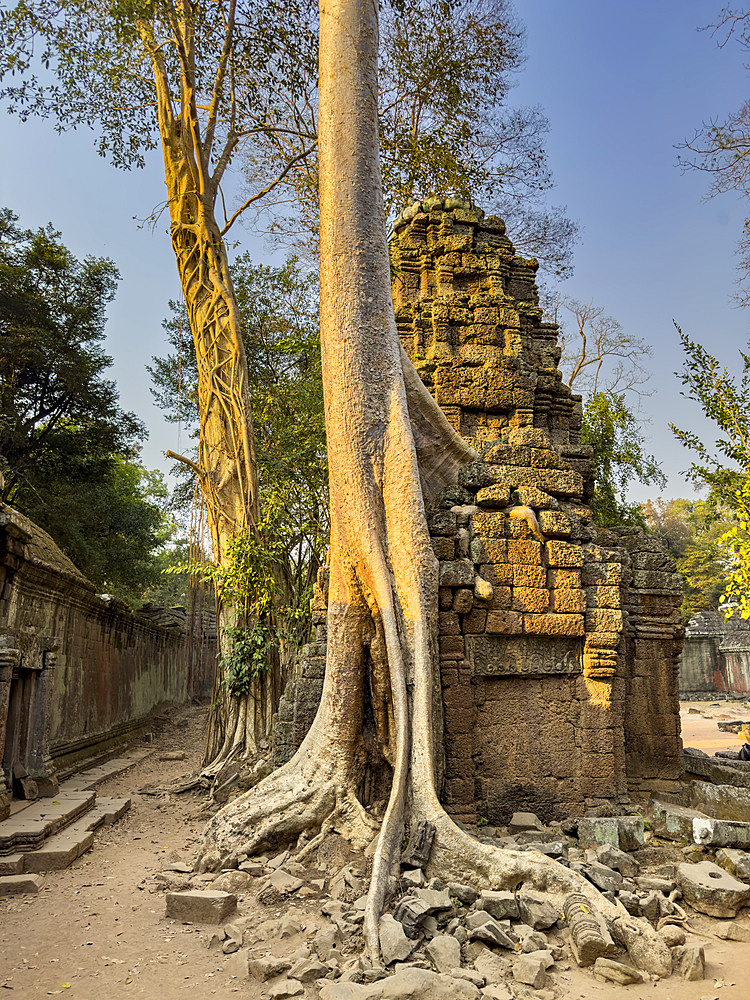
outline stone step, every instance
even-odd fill
[[[48,838],[39,849],[24,854],[24,873],[36,873],[63,870],[71,865],[76,859],[93,845],[94,835],[93,831],[85,828],[86,817],[61,832]]]
[[[37,849],[44,843],[45,839],[61,831],[90,809],[96,798],[95,792],[79,791],[60,791],[56,797],[35,800],[22,810],[15,813],[0,823],[0,856]]]
[[[42,883],[42,878],[38,875],[28,874],[26,875],[7,875],[0,878],[0,898],[10,894],[23,893],[37,893],[41,887]]]
[[[60,785],[60,791],[92,791],[102,782],[125,771],[153,753],[153,750],[137,749],[105,762],[87,770],[74,774]]]

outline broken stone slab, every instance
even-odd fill
[[[272,898],[277,894],[282,896],[289,895],[299,890],[304,884],[301,879],[288,873],[279,867],[269,875],[264,881],[258,893],[258,899],[262,902],[261,896],[265,894],[266,898]]]
[[[579,872],[585,878],[603,892],[616,892],[623,886],[623,879],[620,873],[599,862],[585,864],[575,863],[571,864],[572,869]]]
[[[25,853],[16,853],[4,857],[0,857],[0,876],[17,875],[23,873]]]
[[[672,958],[673,972],[677,973],[684,979],[691,981],[702,981],[705,977],[705,960],[704,947],[697,945],[681,945],[672,948]]]
[[[474,958],[473,964],[476,972],[483,976],[487,985],[500,984],[504,983],[507,979],[509,975],[509,964],[507,960],[501,958],[492,952],[488,948],[482,947],[480,951]]]
[[[286,958],[279,958],[271,953],[267,955],[253,958],[248,958],[247,963],[249,975],[261,982],[265,982],[286,972],[290,969],[292,962]]]
[[[414,891],[414,895],[427,906],[426,915],[443,914],[454,909],[453,903],[448,892],[444,889],[419,888]]]
[[[739,881],[721,868],[709,861],[694,863],[681,863],[678,868],[678,883],[685,901],[695,909],[708,915],[722,918],[735,917],[741,908],[750,904],[750,887]]]
[[[401,864],[406,867],[420,868],[424,869],[428,862],[431,852],[436,830],[434,825],[426,821],[422,821],[417,824],[416,828],[412,833],[406,848],[402,854]]]
[[[724,784],[719,785],[704,781],[695,780],[690,783],[689,788],[690,805],[717,819],[744,822],[750,822],[750,787],[736,787]]]
[[[693,820],[693,841],[701,846],[712,847],[750,848],[750,823],[715,819],[711,818],[701,819],[697,818]]]
[[[556,859],[567,858],[569,851],[569,847],[567,843],[560,841],[543,842],[531,841],[520,845],[517,848],[522,851],[529,851],[534,850],[548,857]]]
[[[403,961],[411,954],[416,941],[406,936],[404,927],[400,921],[389,914],[385,914],[380,918],[379,927],[379,940],[383,961],[386,966],[397,961]]]
[[[686,937],[685,931],[680,927],[675,925],[668,924],[658,929],[658,933],[663,939],[668,947],[672,948],[685,943]]]
[[[428,915],[429,907],[424,901],[414,896],[406,896],[401,899],[397,905],[393,916],[402,926],[407,937],[415,939],[421,935],[421,923]]]
[[[424,873],[421,868],[405,869],[401,874],[401,882],[403,887],[407,891],[417,888],[425,887],[426,879]]]
[[[517,897],[520,919],[536,930],[550,928],[560,917],[560,911],[549,899],[522,888]]]
[[[584,967],[594,964],[598,958],[605,955],[614,945],[603,918],[586,897],[579,893],[573,893],[566,898],[564,906],[564,914],[570,930],[570,941],[574,959],[579,966]]]
[[[593,974],[601,980],[625,986],[631,984],[644,982],[644,977],[641,972],[625,964],[603,957],[599,957],[594,964]]]
[[[630,855],[611,844],[604,844],[598,846],[595,850],[595,854],[598,861],[609,868],[619,872],[625,878],[631,878],[639,874],[640,870],[640,865],[637,860]]]
[[[670,951],[663,939],[651,929],[644,926],[642,921],[634,921],[629,918],[616,917],[608,927],[615,941],[626,948],[630,959],[637,968],[648,973],[653,977],[662,978],[670,976],[672,965]]]
[[[604,844],[610,844],[624,851],[635,851],[644,845],[644,821],[642,816],[620,816],[616,817],[583,817],[578,820],[578,835],[581,846],[586,847],[594,847]]]
[[[480,1000],[480,990],[472,983],[464,979],[457,978],[423,969],[410,967],[400,970],[394,975],[370,984],[360,984],[339,982],[323,985],[319,996],[321,1000],[406,1000]]]
[[[735,760],[729,761],[716,760],[714,757],[683,754],[683,762],[686,772],[697,776],[713,784],[746,788],[750,787],[750,774],[745,768],[738,766],[739,762]]]
[[[38,875],[32,874],[22,874],[20,875],[8,875],[0,877],[0,896],[8,894],[30,894],[39,892],[43,882],[42,878]]]
[[[450,934],[438,934],[430,941],[425,950],[438,973],[450,973],[452,969],[460,968],[461,962],[461,951],[459,942]]]
[[[501,947],[510,950],[514,950],[515,946],[515,942],[493,917],[488,914],[484,914],[488,919],[478,923],[470,929],[469,934],[470,940],[483,942],[494,947]]]
[[[463,906],[470,906],[474,904],[479,897],[479,893],[471,886],[460,883],[451,882],[447,886],[447,890],[450,897],[457,899]]]
[[[725,940],[731,940],[750,943],[750,925],[742,924],[734,920],[717,924],[712,928],[718,937]]]
[[[647,892],[656,891],[664,894],[668,894],[676,888],[676,882],[673,880],[652,876],[640,876],[635,879],[636,886],[641,890]]]
[[[328,967],[322,963],[316,958],[301,958],[291,966],[287,974],[289,979],[293,979],[303,983],[310,983],[325,977],[330,971]]]
[[[332,951],[336,950],[341,946],[342,942],[340,931],[335,925],[327,924],[319,929],[315,935],[312,942],[312,946],[315,953],[322,962],[327,961]]]
[[[481,990],[481,996],[482,1000],[513,1000],[513,995],[507,988],[497,985],[490,985]]]
[[[166,916],[188,923],[222,924],[237,907],[237,897],[231,893],[213,890],[191,890],[183,892],[171,892],[166,894]]]
[[[238,869],[230,871],[224,872],[212,881],[212,888],[216,890],[230,892],[242,892],[250,888],[254,885],[254,878],[246,872]]]
[[[731,874],[740,879],[745,880],[750,879],[750,854],[742,851],[729,848],[720,848],[716,853],[716,859],[718,864]]]
[[[482,890],[477,907],[485,911],[498,920],[505,919],[519,919],[519,907],[514,893],[507,891]]]
[[[540,960],[527,955],[523,955],[514,963],[513,970],[513,979],[517,982],[530,986],[534,989],[540,989],[544,987],[547,978],[545,964]]]
[[[511,818],[508,828],[511,834],[529,830],[534,831],[543,831],[545,828],[535,813],[525,812],[515,812]]]
[[[268,996],[273,1000],[290,1000],[295,997],[302,996],[305,991],[305,987],[298,981],[286,978],[268,987]]]

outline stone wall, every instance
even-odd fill
[[[687,627],[680,670],[680,697],[687,699],[713,699],[717,697],[747,699],[750,695],[750,622],[735,618],[726,621],[722,612],[704,612],[693,617]]]
[[[188,629],[183,616],[168,626],[131,612],[123,603],[97,596],[92,585],[84,578],[45,532],[5,505],[0,505],[0,744],[6,776],[14,766],[26,769],[43,794],[55,794],[57,769],[81,756],[90,755],[134,731],[158,704],[210,695],[216,635],[197,621]]]
[[[602,530],[593,525],[589,503],[593,488],[589,448],[581,444],[581,399],[562,383],[556,327],[542,321],[535,281],[536,263],[516,256],[501,219],[489,218],[455,200],[433,200],[409,207],[395,223],[391,249],[394,271],[394,304],[399,335],[419,374],[459,434],[469,439],[481,454],[435,502],[427,518],[440,569],[440,667],[443,690],[445,737],[444,804],[456,818],[504,823],[516,809],[532,809],[544,820],[582,813],[588,806],[673,783],[681,772],[677,668],[682,632],[679,620],[681,582],[660,542],[636,529]],[[282,713],[287,734],[306,731],[317,701],[303,672]],[[314,611],[321,616],[326,596],[319,590]],[[324,651],[317,647],[314,658],[319,676]]]

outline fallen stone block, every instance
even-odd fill
[[[304,986],[299,981],[287,979],[283,979],[269,987],[267,991],[269,997],[273,1000],[290,1000],[295,997],[302,996],[305,991]]]
[[[289,979],[293,979],[303,983],[310,983],[326,976],[330,970],[321,962],[314,958],[309,958],[305,959],[300,959],[292,965],[287,974]]]
[[[452,969],[460,968],[461,962],[461,955],[460,944],[451,934],[438,934],[430,941],[425,950],[438,973],[450,973]]]
[[[750,879],[750,854],[739,850],[728,848],[720,848],[716,853],[716,859],[718,864],[731,874],[740,879],[745,880]]]
[[[581,817],[578,822],[578,836],[582,847],[594,847],[604,844],[610,844],[624,851],[632,851],[636,850],[644,845],[644,819],[639,816],[622,816],[618,817]]]
[[[696,818],[693,822],[693,839],[696,844],[708,847],[716,847],[745,848],[750,847],[750,823],[706,818],[707,819]]]
[[[519,910],[519,915],[522,921],[530,926],[535,930],[548,928],[558,921],[561,914],[558,908],[549,900],[538,894],[522,889],[518,894],[517,898]]]
[[[496,920],[487,914],[487,919],[471,928],[469,932],[469,936],[470,940],[483,942],[494,947],[500,947],[514,951],[515,942]]]
[[[480,1000],[480,990],[470,981],[411,967],[399,971],[394,975],[370,984],[360,984],[339,982],[323,985],[320,994],[320,1000],[406,1000]]]
[[[544,963],[540,960],[527,955],[523,955],[514,963],[513,970],[513,979],[517,982],[530,986],[535,989],[540,989],[544,987],[547,977]]]
[[[536,815],[536,814],[528,812],[515,812],[512,816],[508,828],[510,833],[516,833],[529,830],[538,831],[544,831],[544,826]]]
[[[513,996],[509,990],[504,987],[496,985],[491,985],[482,989],[481,994],[482,1000],[513,1000]]]
[[[423,868],[427,865],[431,852],[436,830],[435,826],[426,821],[420,821],[411,835],[407,846],[402,855],[401,862],[405,867]],[[472,565],[471,575],[473,584],[474,569]]]
[[[686,936],[684,931],[681,927],[674,925],[668,924],[663,927],[659,928],[658,932],[669,948],[685,944]]]
[[[428,915],[429,907],[422,899],[411,896],[401,898],[394,912],[394,919],[401,924],[407,937],[415,939],[420,935],[422,922]]]
[[[507,979],[509,975],[509,962],[505,959],[503,959],[483,946],[473,962],[475,971],[483,976],[487,985],[498,985],[504,983]]]
[[[280,958],[274,955],[270,954],[255,958],[249,958],[248,963],[248,970],[250,975],[258,981],[263,982],[276,977],[286,972],[291,966],[291,960],[284,958]]]
[[[640,868],[638,861],[629,854],[610,844],[603,844],[596,848],[595,852],[598,862],[618,872],[625,878],[631,878],[639,874]]]
[[[750,788],[736,787],[729,785],[719,785],[697,780],[690,783],[690,803],[692,807],[700,810],[710,817],[737,822],[750,822]]]
[[[248,873],[239,869],[230,871],[224,872],[214,879],[211,886],[215,890],[229,892],[242,892],[247,890],[254,885],[255,879]]]
[[[479,898],[479,893],[471,886],[460,883],[448,883],[447,890],[451,898],[456,898],[463,906],[471,906]]]
[[[453,903],[447,891],[427,888],[421,888],[414,891],[414,895],[428,906],[426,912],[429,915],[443,914],[454,909]]]
[[[219,924],[224,923],[229,915],[236,909],[237,898],[234,894],[221,891],[209,890],[193,890],[184,892],[171,892],[166,894],[166,916],[187,923],[196,923]]]
[[[599,957],[594,964],[594,975],[599,979],[621,985],[629,985],[635,983],[640,983],[644,982],[644,976],[640,971],[622,963],[603,957]]]
[[[8,894],[29,894],[39,892],[43,881],[39,875],[29,874],[24,874],[20,875],[11,875],[0,877],[0,896]]]
[[[743,884],[721,868],[709,861],[704,861],[693,864],[683,863],[679,865],[677,873],[678,883],[685,901],[695,909],[710,916],[723,917],[735,917],[741,908],[750,904],[750,886]]]
[[[397,961],[403,961],[411,954],[416,942],[412,939],[406,936],[404,927],[401,922],[387,913],[380,917],[379,928],[379,935],[380,945],[383,961],[386,966]]]
[[[742,924],[734,920],[717,924],[712,928],[718,937],[725,940],[731,940],[750,943],[750,925]]]
[[[653,876],[641,876],[636,878],[635,882],[637,886],[641,891],[650,892],[655,891],[661,893],[668,894],[676,888],[676,884],[674,880],[666,879]]]
[[[478,907],[487,912],[496,919],[519,919],[518,903],[515,896],[512,892],[506,891],[483,890],[478,903]]]
[[[576,962],[579,966],[584,967],[594,964],[598,958],[606,954],[613,945],[612,940],[602,917],[585,896],[575,892],[566,898],[564,906],[564,915],[569,927],[571,948]]]
[[[672,949],[672,957],[673,971],[677,973],[684,979],[691,981],[699,981],[705,979],[705,958],[703,946],[695,945],[680,945]]]

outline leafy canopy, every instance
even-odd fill
[[[104,258],[76,259],[51,226],[35,231],[20,229],[17,217],[7,209],[0,212],[0,470],[5,478],[0,499],[16,507],[50,533],[78,567],[98,587],[126,597],[151,580],[151,554],[162,538],[164,527],[160,502],[164,489],[157,476],[138,465],[139,444],[146,432],[134,414],[119,409],[116,387],[103,376],[112,361],[102,350],[107,304],[113,299],[119,274],[113,262]]]

